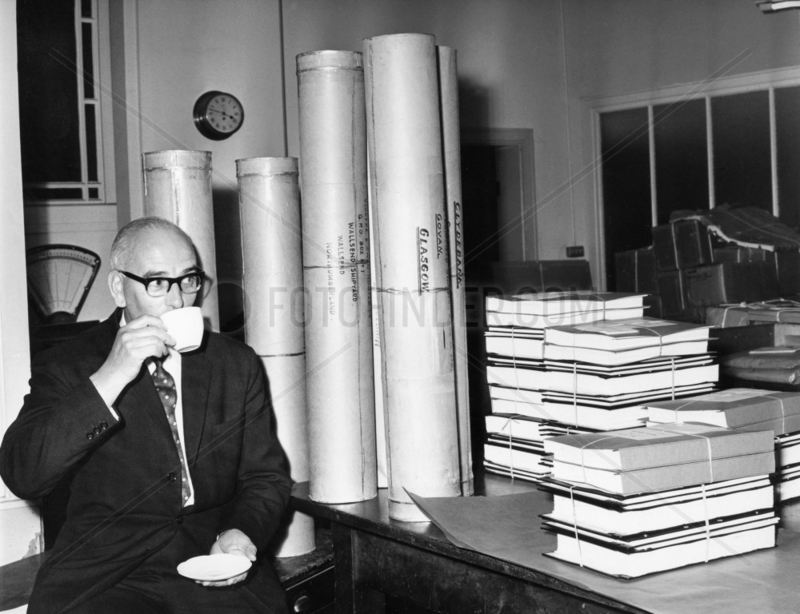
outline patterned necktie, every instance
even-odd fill
[[[163,368],[163,359],[152,359],[155,369],[152,375],[156,389],[159,394],[169,422],[175,444],[177,448],[181,466],[182,505],[185,505],[190,496],[190,489],[187,478],[188,474],[186,463],[180,440],[176,418],[175,410],[177,399],[177,391],[174,379],[170,373]]]

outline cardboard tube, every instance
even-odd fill
[[[377,244],[376,279],[379,302],[383,398],[386,422],[389,465],[389,516],[395,520],[427,521],[405,491],[428,497],[460,496],[460,468],[454,374],[447,235],[438,88],[437,55],[433,36],[421,34],[398,34],[365,39],[364,52],[370,181],[374,235]]]
[[[456,383],[456,393],[461,471],[461,490],[463,496],[471,496],[474,492],[474,479],[472,465],[468,372],[468,358],[466,320],[466,299],[464,282],[463,229],[459,113],[457,66],[457,55],[454,49],[443,46],[438,47],[439,74],[446,198],[449,236],[449,254],[452,301],[453,336]]]
[[[362,501],[377,496],[377,474],[371,317],[364,86],[360,52],[323,50],[297,55],[302,206],[304,280],[306,291],[306,337],[310,468],[309,497],[316,501],[335,504]]]
[[[142,154],[144,189],[144,215],[164,218],[176,224],[190,236],[197,251],[200,266],[207,273],[201,307],[204,318],[213,331],[219,331],[219,308],[217,286],[216,257],[211,178],[211,151],[165,150]]]
[[[243,285],[245,309],[245,336],[247,342],[261,358],[268,379],[279,439],[289,460],[291,477],[296,483],[309,480],[307,412],[305,388],[306,357],[304,347],[303,318],[303,285],[297,160],[293,158],[252,158],[237,160],[243,256]],[[280,557],[296,556],[315,549],[314,523],[312,518],[296,512],[290,523],[283,527],[283,542],[273,545]]]
[[[383,400],[383,388],[382,359],[380,328],[380,314],[378,310],[379,300],[377,288],[373,282],[371,289],[372,318],[373,326],[373,364],[376,434],[377,468],[377,478],[378,488],[388,488],[388,456],[386,438],[385,418]],[[370,268],[371,272],[371,279],[377,279],[375,268],[375,241],[370,244],[371,252]]]

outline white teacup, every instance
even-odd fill
[[[199,307],[192,306],[168,311],[160,316],[165,325],[169,334],[174,338],[176,342],[174,348],[177,352],[189,352],[198,349],[202,342],[204,328],[202,312]]]

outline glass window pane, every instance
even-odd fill
[[[708,167],[705,102],[702,98],[654,106],[653,130],[654,134],[656,171],[655,175],[657,212],[657,224],[667,224],[672,211],[683,209],[707,209],[709,205],[708,186]]]
[[[81,16],[85,18],[92,18],[92,0],[81,0]]]
[[[99,199],[99,189],[97,188],[88,188],[88,197],[91,199]]]
[[[800,86],[780,88],[775,89],[775,119],[776,125],[778,193],[779,215],[782,222],[794,228],[800,228]]]
[[[738,204],[758,207],[772,212],[772,202],[769,103],[768,91],[759,91],[711,98],[711,116],[713,136],[714,174],[716,204]]]
[[[83,199],[83,192],[82,188],[37,188],[25,187],[23,191],[25,201],[58,200],[79,200]]]
[[[615,289],[614,253],[647,246],[652,243],[652,228],[648,125],[648,112],[646,108],[603,113],[600,118],[604,215],[605,254],[608,288]]]
[[[93,45],[93,29],[92,24],[86,23],[82,23],[82,46],[83,66],[84,88],[84,98],[92,99],[95,98],[94,86]]]
[[[77,80],[75,71],[76,53],[74,6],[73,2],[52,2],[48,0],[29,0],[17,3],[20,118],[23,182],[64,181],[81,181],[81,174]]]
[[[87,159],[87,177],[89,181],[98,181],[97,137],[96,132],[96,105],[92,104],[85,104],[85,111],[86,137]]]

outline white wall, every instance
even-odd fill
[[[16,0],[0,0],[0,81],[3,85],[4,95],[0,97],[0,115],[5,119],[0,124],[0,167],[4,170],[0,184],[0,201],[2,209],[2,222],[0,226],[0,279],[4,283],[0,297],[0,433],[4,433],[7,426],[15,418],[28,390],[27,384],[30,372],[27,311],[25,307],[26,288],[25,265],[25,233],[23,211],[17,76],[16,19]],[[22,558],[32,546],[34,551],[39,547],[40,522],[37,512],[27,502],[18,500],[0,483],[0,565]]]
[[[212,151],[214,212],[217,249],[217,272],[220,284],[220,320],[222,324],[239,312],[238,292],[230,287],[241,285],[241,252],[235,160],[242,158],[285,155],[283,109],[283,84],[281,68],[280,7],[278,0],[239,0],[222,2],[217,0],[125,0],[121,21],[125,39],[118,35],[111,41],[118,62],[123,63],[119,56],[127,50],[128,108],[115,108],[114,124],[119,137],[116,146],[126,148],[116,156],[126,161],[130,194],[120,196],[120,202],[130,202],[120,216],[121,222],[142,216],[140,157],[142,153],[167,149]],[[224,141],[212,141],[202,136],[194,126],[192,110],[197,97],[209,90],[226,91],[238,97],[244,107],[245,121],[240,131]]]
[[[295,155],[299,151],[296,70],[296,55],[303,52],[326,49],[347,49],[361,51],[364,38],[391,33],[416,32],[434,34],[437,44],[457,49],[461,124],[463,128],[513,128],[532,129],[534,134],[535,195],[537,200],[553,192],[566,181],[566,127],[563,73],[561,67],[560,17],[558,0],[435,0],[338,0],[334,3],[313,0],[284,0],[286,78],[287,82],[287,131],[290,151]],[[562,213],[568,201],[559,193],[544,211],[539,210],[538,254],[529,254],[529,258],[563,258],[572,221]]]

